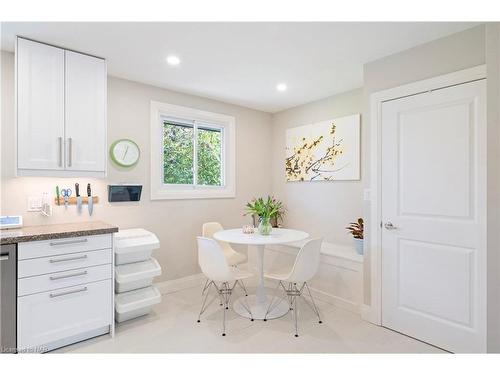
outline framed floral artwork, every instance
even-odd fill
[[[360,114],[348,116],[287,129],[286,134],[286,151],[285,168],[287,181],[324,181],[347,180],[360,180]]]

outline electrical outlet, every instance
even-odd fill
[[[28,197],[28,207],[27,211],[30,212],[40,212],[42,208],[42,197],[40,196],[36,197]]]

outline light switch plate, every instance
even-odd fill
[[[36,197],[28,197],[28,207],[27,211],[30,212],[37,212],[41,211],[42,207],[42,197],[40,196]]]
[[[370,201],[371,199],[371,189],[364,189],[364,200],[366,201]]]

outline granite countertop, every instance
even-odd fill
[[[87,222],[63,224],[40,225],[36,226],[29,226],[13,229],[4,229],[0,231],[0,244],[12,244],[22,242],[45,240],[63,238],[77,237],[91,235],[107,234],[110,233],[118,232],[118,227],[99,221],[93,221],[91,222]]]

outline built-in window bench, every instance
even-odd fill
[[[314,278],[309,284],[314,295],[314,297],[360,314],[363,296],[363,257],[355,252],[354,247],[327,242],[322,243],[320,266],[318,272]],[[266,247],[264,266],[265,270],[274,269],[291,269],[296,256],[297,252],[305,241],[283,245],[272,245]],[[250,268],[256,264],[255,254],[252,250],[248,252]],[[267,281],[270,287],[272,287],[271,282]]]

